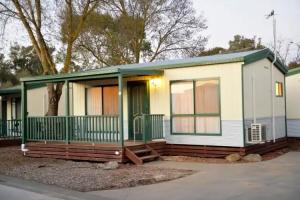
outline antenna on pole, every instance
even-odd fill
[[[272,17],[273,23],[273,35],[274,49],[274,53],[275,59],[276,61],[277,53],[277,46],[276,31],[276,24],[275,11],[273,10],[269,13],[271,14],[266,15],[266,19],[268,19]]]
[[[273,30],[274,48],[274,60],[272,61],[271,72],[271,99],[272,107],[271,105],[272,117],[272,130],[273,140],[274,144],[276,140],[275,117],[275,105],[274,101],[275,93],[274,73],[274,67],[277,60],[277,50],[276,27],[276,22],[275,13],[273,9],[271,12],[271,13],[266,16],[266,19],[269,19],[271,16],[273,20]]]

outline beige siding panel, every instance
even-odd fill
[[[82,83],[74,83],[72,84],[73,90],[73,108],[73,112],[74,116],[80,116],[85,115],[85,85]]]
[[[32,89],[27,91],[27,106],[28,116],[44,116],[46,113],[47,106],[46,108],[46,106],[48,101],[47,96],[47,91],[46,87],[42,87],[40,88]]]
[[[300,137],[300,108],[299,104],[300,100],[300,73],[289,76],[286,77],[286,81],[287,107],[287,124],[288,136],[291,137]]]
[[[241,79],[241,63],[233,63],[229,64],[223,64],[207,66],[193,67],[173,69],[169,69],[165,70],[164,78],[163,76],[159,87],[155,87],[150,85],[151,109],[151,113],[156,114],[165,114],[168,118],[170,115],[170,81],[177,80],[192,80],[212,78],[220,78],[221,94],[221,116],[222,120],[242,120],[242,97],[241,90],[242,92]]]
[[[275,83],[280,82],[284,83],[284,74],[274,67],[274,82],[271,86],[271,71],[272,67],[271,62],[267,59],[262,59],[262,60],[252,63],[248,65],[244,66],[244,106],[245,122],[246,126],[250,126],[253,121],[255,114],[257,121],[257,123],[261,123],[267,125],[267,139],[270,140],[273,138],[272,131],[272,115],[271,111],[272,107],[271,98],[271,90],[273,86],[275,90]],[[274,113],[276,120],[275,124],[276,128],[276,138],[284,137],[285,135],[285,97],[274,97],[274,101],[275,107]],[[253,102],[253,95],[255,100]],[[252,78],[254,81],[254,86],[253,83]],[[284,93],[285,96],[285,90]]]
[[[287,105],[287,119],[299,119],[300,121],[300,108],[299,104],[300,100],[300,73],[298,74],[296,74],[289,76],[286,77],[286,81]]]
[[[255,82],[254,86],[255,96],[254,94],[256,100],[255,105],[255,109],[256,117],[258,118],[271,117],[271,107],[272,109],[271,100],[271,71],[270,73],[271,67],[271,63],[268,59],[264,59],[245,66],[244,69],[244,92],[245,98],[244,103],[245,107],[245,111],[244,111],[246,119],[253,118],[253,107],[252,80],[253,75]],[[275,109],[275,116],[285,116],[285,101],[284,97],[274,97]],[[277,81],[284,83],[284,75],[274,66],[274,84],[272,85],[275,89],[275,82]]]
[[[7,100],[7,120],[11,120],[12,118],[12,114],[11,116],[12,112],[12,97],[8,97]]]
[[[150,85],[150,106],[151,114],[165,114],[165,123],[164,130],[167,142],[174,144],[208,145],[231,146],[242,147],[243,145],[242,99],[241,68],[242,63],[232,63],[228,64],[223,64],[182,68],[165,70],[164,75],[161,79],[161,83],[157,86]],[[220,78],[221,94],[221,116],[222,136],[185,135],[170,135],[170,81],[177,80],[207,79],[209,78]]]

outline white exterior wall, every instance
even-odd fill
[[[275,85],[276,81],[284,83],[285,75],[274,66],[274,81],[271,86],[271,62],[267,59],[263,59],[258,61],[244,66],[244,78],[243,76],[244,84],[244,105],[245,127],[249,127],[254,120],[254,114],[256,117],[256,122],[266,125],[267,131],[267,140],[273,139],[272,128],[272,106],[271,99],[272,95],[271,90],[273,86],[275,90]],[[278,97],[274,96],[274,101],[275,107],[274,111],[275,119],[275,138],[280,138],[285,137],[286,133],[285,124],[285,90],[283,93],[283,97]],[[255,81],[253,86],[252,79]],[[253,102],[253,95],[255,100]]]
[[[241,67],[242,63],[232,63],[228,64],[223,64],[184,68],[170,69],[165,70],[164,77],[162,77],[162,82],[160,87],[150,87],[151,114],[165,114],[165,135],[167,143],[174,144],[205,145],[228,146],[241,147],[244,145],[243,134],[242,100]],[[221,122],[222,136],[191,135],[172,135],[170,128],[170,81],[177,80],[188,80],[206,79],[208,78],[220,78],[220,82],[221,92],[220,96],[221,104]]]
[[[39,88],[31,89],[27,91],[27,108],[28,116],[45,116],[46,113],[48,108],[48,95],[47,88],[45,87],[41,87]],[[59,104],[58,115],[60,116],[64,115],[64,104],[65,92],[63,87],[63,92],[60,99]]]
[[[300,100],[300,73],[296,74],[294,74],[286,77],[286,88],[287,100],[286,98],[287,104],[287,128],[288,136],[291,137],[300,137],[300,108],[299,104]]]
[[[173,144],[207,145],[243,147],[243,133],[242,100],[241,67],[242,63],[232,63],[230,64],[224,64],[204,66],[183,68],[171,69],[165,70],[164,76],[160,77],[154,76],[137,77],[129,78],[124,78],[123,102],[124,108],[123,112],[124,118],[124,138],[128,140],[128,104],[127,81],[144,80],[149,80],[155,78],[159,78],[162,82],[156,86],[150,85],[150,114],[165,114],[164,128],[165,136],[168,143]],[[178,80],[210,78],[216,78],[220,78],[221,94],[221,118],[222,136],[187,135],[172,135],[170,132],[170,81],[174,80]],[[73,83],[73,89],[74,115],[85,115],[85,88],[93,85],[110,84],[117,84],[117,80],[115,78],[114,80],[110,80],[81,83]]]

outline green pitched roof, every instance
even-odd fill
[[[16,94],[21,93],[21,87],[20,85],[16,85],[18,86],[14,86],[5,88],[0,88],[0,95],[7,94]]]
[[[22,89],[21,90],[21,85],[15,85],[17,86],[13,86],[4,88],[0,88],[0,95],[16,94],[20,94]],[[27,87],[28,90],[42,87],[46,86],[46,84],[40,83],[34,83]]]
[[[144,72],[149,71],[157,72],[166,69],[187,67],[207,65],[220,64],[238,62],[243,62],[247,64],[257,61],[261,59],[266,58],[272,61],[274,56],[270,49],[266,49],[246,51],[242,52],[228,53],[190,58],[161,61],[147,63],[133,64],[119,65],[101,68],[100,69],[90,70],[82,72],[77,72],[73,73],[43,76],[24,78],[23,77],[22,81],[30,81],[49,80],[53,80],[70,79],[83,77],[88,76],[97,75],[114,74],[123,73],[134,72],[138,70],[139,72],[144,71]],[[286,74],[287,68],[277,59],[276,66],[281,71]]]
[[[299,67],[292,69],[288,70],[287,76],[290,76],[295,74],[299,74],[300,72],[300,67]]]

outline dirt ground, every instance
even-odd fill
[[[137,166],[128,164],[124,165],[120,165],[118,169],[108,170],[101,169],[99,163],[69,161],[54,159],[24,157],[21,153],[19,147],[8,147],[6,148],[0,148],[0,173],[5,175],[23,178],[24,179],[31,180],[47,184],[55,185],[79,191],[90,191],[119,188],[130,187],[155,183],[179,178],[195,173],[190,170],[167,169],[147,166]]]
[[[100,163],[70,161],[44,158],[31,158],[23,156],[18,147],[7,147],[5,148],[0,148],[0,174],[17,177],[42,183],[55,185],[79,191],[90,191],[131,187],[149,184],[176,179],[195,173],[194,171],[188,170],[169,169],[150,166],[139,166],[128,164],[121,164],[118,169],[112,170],[103,170]],[[187,162],[214,163],[230,163],[224,159],[178,156],[163,156],[162,160],[172,161]],[[269,160],[277,157],[291,151],[300,151],[300,142],[293,143],[287,148],[262,155],[263,160]],[[244,161],[237,161],[236,164],[246,162]]]

